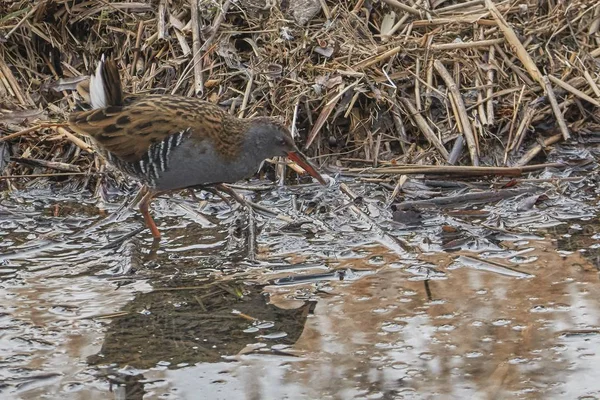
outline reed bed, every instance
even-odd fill
[[[600,131],[600,6],[596,0],[547,1],[343,0],[260,0],[242,1],[220,0],[90,1],[68,0],[4,1],[0,7],[0,187],[9,188],[46,180],[82,182],[93,185],[106,168],[89,141],[70,132],[64,123],[70,111],[86,107],[87,100],[77,88],[90,74],[103,53],[117,59],[125,89],[129,93],[167,93],[196,96],[218,104],[239,116],[274,115],[287,121],[305,152],[325,168],[356,171],[362,168],[370,174],[383,175],[404,166],[436,166],[442,174],[444,169],[490,167],[490,174],[530,170],[524,166],[551,163],[547,153],[561,143],[588,139]]]

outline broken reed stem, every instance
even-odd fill
[[[62,127],[58,127],[56,130],[59,136],[61,135],[81,149],[89,153],[95,153],[95,150],[82,140],[74,135],[73,134]]]
[[[365,0],[358,0],[355,5],[351,12],[351,13],[356,14],[360,11],[364,4]]]
[[[421,12],[416,9],[405,4],[397,0],[381,0],[385,3],[392,7],[398,8],[399,9],[405,12],[420,16]]]
[[[436,12],[439,14],[447,13],[452,11],[461,10],[472,7],[473,6],[481,4],[484,4],[484,0],[470,0],[468,1],[451,5],[444,7],[436,9]]]
[[[205,84],[202,71],[203,67],[203,61],[202,52],[210,48],[218,35],[221,24],[224,20],[229,8],[231,4],[231,0],[226,0],[214,19],[210,31],[210,36],[200,46],[200,31],[198,9],[198,0],[191,0],[191,6],[192,42],[193,56],[191,61],[194,73],[194,93],[197,95],[203,93]],[[180,78],[172,91],[173,95],[189,71],[189,69]]]
[[[566,140],[570,139],[570,134],[562,113],[560,109],[549,79],[546,75],[541,78],[544,84],[543,86],[557,121],[563,137]]]
[[[421,63],[419,58],[416,59],[415,68],[415,77],[414,81],[415,81],[414,87],[415,93],[415,98],[416,110],[420,111],[423,109],[421,105],[420,83],[420,78],[419,80],[420,72],[420,65]]]
[[[487,119],[487,115],[484,108],[484,104],[483,99],[482,92],[481,90],[477,90],[477,99],[478,107],[477,105],[478,116],[482,125],[488,125]],[[475,79],[475,86],[477,87],[481,87],[481,83],[478,76],[476,76]]]
[[[8,40],[11,35],[18,29],[20,28],[22,24],[26,22],[29,18],[32,15],[37,11],[39,3],[35,5],[31,7],[31,8],[23,18],[4,36],[4,39]]]
[[[238,115],[241,119],[244,115],[251,93],[251,92],[253,85],[254,79],[254,75],[252,71],[249,71],[249,75],[241,107],[240,108]]]
[[[600,100],[600,89],[596,83],[593,78],[587,70],[584,70],[584,76],[590,86],[594,92],[597,98],[598,97]]]
[[[200,34],[199,11],[198,0],[190,0],[191,19],[192,39],[193,56],[191,61],[193,65],[194,77],[194,93],[197,95],[204,91],[204,85],[202,73],[202,66],[203,64],[201,54]]]
[[[359,169],[353,168],[343,169],[344,171],[353,172],[359,172],[366,174],[397,175],[395,174],[406,175],[413,175],[417,174],[430,175],[448,175],[481,176],[487,175],[508,176],[518,176],[524,173],[530,172],[546,168],[563,168],[567,165],[560,163],[548,163],[544,164],[539,164],[510,167],[491,167],[469,166],[417,166],[395,167],[365,168]]]
[[[168,0],[160,0],[158,10],[157,19],[157,23],[158,39],[160,40],[164,40],[166,36],[167,32],[166,31],[166,1]]]
[[[558,78],[557,78],[552,75],[548,75],[549,80],[561,87],[565,90],[582,99],[592,104],[596,107],[600,107],[600,102],[574,87]]]
[[[534,158],[545,148],[562,140],[565,137],[561,134],[557,134],[546,139],[541,143],[536,144],[521,157],[515,164],[517,166],[524,166],[530,162]]]
[[[10,89],[22,105],[30,106],[35,104],[34,103],[30,96],[26,93],[22,93],[21,88],[17,80],[14,76],[12,72],[1,56],[0,59],[0,79],[7,82],[7,89]]]
[[[141,41],[142,39],[144,27],[144,22],[140,20],[138,24],[138,29],[137,29],[135,46],[134,53],[133,61],[131,65],[131,74],[133,77],[136,73],[137,62],[139,58]]]
[[[471,126],[464,102],[457,86],[449,73],[442,63],[438,60],[434,60],[434,66],[444,81],[455,103],[458,116],[460,120],[460,124],[462,128],[462,132],[465,136],[471,158],[472,164],[476,166],[479,165],[479,161],[476,141]]]
[[[10,176],[0,176],[0,180],[17,179],[32,178],[49,177],[72,176],[88,176],[101,175],[100,173],[88,172],[62,172],[58,173],[34,174],[8,175]]]
[[[506,40],[514,51],[518,58],[523,64],[532,78],[542,86],[543,86],[542,74],[541,74],[536,65],[522,43],[521,43],[513,29],[509,26],[507,22],[491,0],[485,0],[485,4],[501,30],[505,36]]]
[[[370,66],[379,62],[390,58],[405,48],[402,46],[398,46],[382,53],[368,58],[352,66],[352,69],[355,70],[368,68]]]
[[[523,85],[520,93],[518,101],[514,104],[513,115],[513,119],[511,120],[508,139],[506,143],[504,154],[503,165],[507,165],[506,164],[508,157],[509,148],[513,144],[513,133],[516,137],[516,133],[514,133],[514,129],[516,120],[519,114],[520,106],[525,89],[525,85]]]
[[[317,136],[320,130],[327,120],[329,116],[334,109],[341,96],[335,94],[332,99],[327,102],[323,108],[311,130],[308,137],[304,148],[308,149],[314,140]]]
[[[452,165],[456,164],[462,153],[462,151],[464,147],[464,137],[465,136],[461,135],[457,137],[457,138],[450,153],[448,161],[449,164]]]
[[[279,213],[275,210],[273,210],[264,206],[260,204],[258,204],[248,200],[246,200],[246,203],[254,209],[258,211],[261,211],[275,217],[276,218],[284,222],[288,223],[292,223],[297,222],[295,219],[286,215]]]
[[[515,74],[519,76],[520,79],[530,87],[535,85],[535,82],[531,80],[531,78],[520,68],[511,61],[503,50],[497,45],[493,47],[503,60],[503,61]]]
[[[67,172],[81,172],[81,169],[76,165],[55,161],[51,161],[40,159],[41,160],[23,157],[12,157],[11,160],[12,161],[32,167],[39,167],[53,169],[60,171]]]
[[[487,84],[488,86],[486,95],[488,99],[486,104],[487,104],[486,110],[487,112],[487,124],[491,126],[495,124],[494,113],[494,105],[492,100],[494,92],[494,69],[491,67],[494,65],[495,57],[495,47],[491,45],[488,54],[488,62],[489,68],[487,72]]]
[[[211,26],[210,35],[207,39],[202,45],[201,51],[207,50],[211,46],[212,46],[219,33],[219,29],[222,23],[225,19],[227,13],[231,5],[231,0],[226,0],[223,4],[217,15],[215,17]]]
[[[505,42],[506,39],[500,38],[498,39],[493,39],[485,40],[470,42],[456,43],[434,44],[430,45],[432,50],[443,50],[466,49],[483,47],[487,47],[491,45],[497,44],[501,44]]]
[[[523,64],[531,77],[541,85],[544,89],[549,100],[556,119],[565,140],[570,139],[570,134],[563,116],[558,106],[554,92],[547,76],[543,76],[512,28],[508,24],[491,0],[485,0],[486,5],[497,22],[499,27],[502,31],[511,48],[515,50],[516,55]]]
[[[20,136],[33,132],[46,128],[50,128],[53,127],[62,129],[68,124],[62,123],[42,123],[11,134],[1,137],[0,138],[0,143],[11,140]]]
[[[397,104],[393,104],[392,116],[393,118],[396,133],[398,137],[398,141],[401,147],[403,153],[406,153],[408,140],[405,127],[401,117],[400,118],[401,113],[400,108]]]
[[[248,259],[252,262],[256,262],[256,222],[254,214],[252,207],[246,207],[248,218]]]
[[[425,109],[428,110],[430,109],[432,101],[433,85],[433,62],[434,62],[433,58],[430,58],[427,64],[426,75],[426,84],[427,82],[425,93],[426,98],[425,99]]]
[[[427,122],[421,115],[417,109],[415,108],[410,100],[406,98],[400,98],[402,104],[407,108],[408,114],[413,120],[419,129],[423,134],[430,144],[434,146],[440,153],[444,159],[444,160],[448,161],[449,157],[449,153]]]
[[[594,130],[594,107],[600,105],[600,90],[592,56],[598,54],[599,7],[580,1],[566,11],[562,6],[543,7],[529,2],[526,12],[521,2],[474,0],[457,4],[443,0],[404,0],[335,2],[319,0],[322,10],[302,26],[291,26],[289,39],[281,27],[293,23],[294,11],[275,6],[257,16],[248,1],[155,0],[154,13],[150,4],[139,2],[124,3],[104,2],[87,6],[58,1],[51,10],[22,0],[7,3],[11,12],[0,18],[0,28],[9,40],[0,61],[0,98],[6,99],[4,109],[28,111],[29,97],[44,116],[42,120],[62,118],[80,98],[71,95],[75,77],[85,72],[106,46],[123,43],[112,50],[128,73],[123,80],[126,92],[190,95],[202,87],[206,99],[217,104],[230,104],[233,115],[274,115],[289,109],[287,124],[293,117],[301,131],[310,133],[310,155],[334,163],[346,157],[364,159],[363,148],[368,152],[368,162],[386,166],[391,160],[420,163],[472,163],[473,155],[500,154],[485,160],[512,163],[535,144],[536,137],[530,132],[554,117],[565,136]],[[26,157],[54,160],[79,155],[79,149],[94,152],[88,140],[65,130],[20,131],[41,121],[15,112],[12,117],[2,110],[0,145],[11,140]],[[68,32],[45,24],[48,14],[69,15],[69,20],[83,21],[104,40],[83,49]],[[48,43],[61,43],[60,64],[52,54],[41,55],[47,70],[32,73],[31,65],[35,65],[35,46],[27,44],[32,33]],[[396,10],[395,21],[377,35],[377,23],[370,27],[368,15],[390,16]],[[436,70],[441,64],[450,70],[451,81],[445,94],[436,88],[444,85]],[[82,168],[104,168],[98,157],[90,167],[88,156],[80,159]],[[314,54],[302,38],[306,37],[327,52]],[[23,166],[9,164],[10,173],[19,174]],[[401,92],[410,92],[410,105],[399,98]],[[540,75],[547,73],[550,84],[538,84]],[[306,63],[307,49],[315,62]],[[329,18],[337,24],[322,28]],[[317,84],[324,95],[314,96]],[[415,136],[424,146],[409,142]],[[535,37],[550,37],[543,44]],[[457,36],[466,42],[452,43]]]
[[[440,25],[445,25],[461,23],[466,24],[476,24],[482,26],[496,26],[497,24],[494,20],[484,19],[483,17],[487,16],[489,13],[477,15],[469,16],[457,16],[453,18],[439,18],[413,21],[412,26],[416,28],[429,27]]]
[[[519,148],[525,136],[525,134],[534,116],[538,106],[539,102],[535,101],[529,103],[526,108],[524,114],[517,130],[514,135],[514,139],[512,142],[508,142],[505,154],[505,163],[507,159],[507,155],[510,151],[515,150]]]

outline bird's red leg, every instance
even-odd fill
[[[148,188],[146,192],[140,201],[139,208],[143,216],[147,226],[151,230],[152,236],[156,239],[160,239],[161,235],[152,217],[149,212],[149,206],[151,201],[154,196],[158,194],[158,192],[153,191]]]

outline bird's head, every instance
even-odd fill
[[[321,184],[326,184],[325,180],[309,162],[303,154],[299,151],[289,130],[285,125],[276,119],[265,117],[258,117],[250,120],[247,133],[249,139],[253,141],[257,142],[257,147],[263,151],[266,157],[272,157],[279,156],[286,157],[295,162],[313,177],[318,180]]]

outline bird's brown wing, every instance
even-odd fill
[[[188,129],[195,140],[210,139],[218,150],[231,142],[238,143],[244,129],[231,129],[227,123],[232,117],[214,104],[192,98],[171,96],[149,95],[150,96],[125,98],[123,106],[114,106],[71,114],[68,124],[75,132],[92,137],[98,145],[123,161],[132,162],[138,161],[146,154],[153,143],[161,142],[171,136]]]

